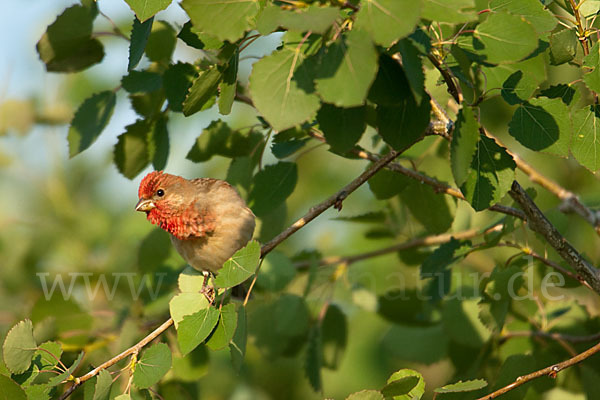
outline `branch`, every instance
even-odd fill
[[[559,264],[534,252],[534,251],[529,248],[525,248],[517,244],[509,242],[498,243],[498,246],[503,246],[515,248],[547,265],[563,274],[568,276],[573,279],[580,282],[584,286],[590,290],[595,291],[585,279],[580,275],[574,273],[566,269]]]
[[[343,188],[338,192],[319,204],[311,208],[303,217],[299,219],[289,227],[266,244],[261,247],[261,254],[263,257],[279,244],[332,206],[337,209],[341,209],[343,200],[363,184],[377,172],[388,164],[401,153],[393,150],[386,155],[382,157],[358,177]]]
[[[598,235],[600,235],[600,214],[585,206],[575,194],[567,190],[542,174],[526,162],[519,156],[508,149],[499,139],[492,135],[484,128],[480,126],[480,131],[495,142],[500,146],[505,148],[508,154],[512,156],[518,168],[527,175],[531,181],[538,184],[563,201],[559,208],[562,213],[576,213],[586,220],[590,225],[594,227]],[[443,115],[444,111],[434,99],[431,103],[433,111],[437,115]],[[450,133],[443,135],[439,135],[450,141],[452,137]],[[448,125],[452,125],[454,121],[448,120]],[[433,134],[440,134],[436,131],[432,131]]]
[[[397,163],[391,163],[386,167],[392,171],[397,172],[430,186],[438,193],[443,193],[454,197],[458,199],[467,201],[461,191],[435,179],[414,170],[405,167]],[[510,215],[523,220],[527,218],[521,210],[497,204],[488,208],[488,210]],[[362,149],[356,149],[351,152],[360,158],[367,159],[373,162],[377,162],[381,157]]]
[[[335,264],[345,264],[347,265],[367,259],[377,257],[395,252],[420,247],[437,245],[449,242],[452,238],[461,240],[473,238],[482,235],[502,230],[504,224],[500,223],[493,226],[483,231],[475,229],[459,232],[428,236],[411,240],[380,249],[350,256],[342,257],[338,256],[326,257],[320,260],[319,266],[325,266]],[[310,267],[311,261],[303,261],[295,264],[296,268],[300,269]]]
[[[581,43],[583,48],[584,55],[589,55],[589,49],[587,40],[585,32],[581,19],[579,11],[579,5],[573,0],[569,0],[570,5],[572,9],[576,20],[576,24],[578,32],[578,39]]]
[[[100,371],[110,367],[127,357],[134,354],[138,354],[140,350],[168,329],[174,322],[172,318],[170,318],[135,345],[129,348],[118,355],[107,361],[86,374],[80,377],[74,379],[74,384],[66,391],[62,395],[59,400],[64,400],[72,394],[74,390],[86,381],[97,375]]]
[[[431,54],[428,54],[428,58],[434,66],[439,71],[443,78],[446,83],[449,92],[457,103],[460,104],[462,103],[463,97],[459,86],[456,85],[452,76],[451,72],[447,69],[443,67],[442,62],[438,58]]]
[[[548,376],[552,378],[556,377],[557,373],[582,361],[599,352],[600,350],[600,343],[587,350],[567,360],[557,364],[552,365],[532,373],[519,377],[512,383],[494,392],[477,399],[478,400],[491,400],[516,388],[530,381],[543,376]]]
[[[510,196],[519,204],[527,216],[527,223],[532,230],[542,235],[546,240],[571,267],[591,286],[596,293],[600,293],[600,275],[599,270],[582,257],[579,253],[558,231],[546,217],[518,183],[514,181],[509,192]]]

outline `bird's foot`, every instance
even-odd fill
[[[205,296],[209,303],[209,305],[212,305],[215,299],[215,290],[213,286],[204,285],[201,289],[200,292],[201,293]]]

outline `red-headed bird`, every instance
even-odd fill
[[[204,273],[206,281],[210,273],[216,274],[226,261],[238,250],[247,244],[252,237],[255,227],[255,216],[235,189],[228,183],[221,180],[208,178],[188,179],[159,171],[154,171],[145,176],[141,182],[138,192],[139,200],[135,209],[146,213],[148,220],[169,233],[174,247],[190,266]]]

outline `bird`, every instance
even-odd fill
[[[204,274],[204,282],[200,291],[206,294],[208,278],[212,275],[217,275],[225,262],[237,251],[246,245],[252,238],[255,227],[255,216],[235,188],[225,181],[211,178],[188,179],[160,171],[149,172],[142,180],[138,190],[139,199],[135,207],[136,211],[145,212],[148,221],[169,233],[171,241],[175,249],[190,266]],[[214,300],[214,289],[212,295]]]

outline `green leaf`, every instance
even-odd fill
[[[486,90],[489,91],[496,89],[501,89],[501,94],[505,101],[511,104],[519,104],[524,100],[530,99],[539,86],[546,78],[546,61],[543,53],[539,55],[514,64],[503,64],[493,67],[485,66],[481,67],[483,73],[486,77]]]
[[[56,342],[49,341],[41,344],[36,352],[34,356],[35,361],[38,365],[40,370],[43,369],[48,369],[53,367],[58,364],[58,360],[60,360],[63,351],[60,343]]]
[[[217,326],[205,344],[212,350],[218,350],[224,348],[229,345],[236,331],[238,316],[235,308],[235,304],[231,303],[222,307],[220,311],[220,317]]]
[[[196,68],[191,64],[179,62],[168,67],[163,76],[163,83],[165,90],[165,94],[168,101],[170,110],[179,112],[183,112],[183,103],[187,95],[196,74]]]
[[[496,144],[494,140],[481,135],[477,146],[477,150],[473,159],[467,179],[461,187],[461,190],[465,197],[476,211],[480,211],[487,208],[496,203],[508,192],[514,178],[514,170],[516,165],[511,155],[507,153],[506,149]]]
[[[460,381],[453,384],[449,384],[439,388],[435,388],[434,392],[439,393],[450,393],[465,392],[477,390],[484,388],[488,385],[486,381],[482,379],[477,379],[473,380],[465,381]]]
[[[189,16],[195,28],[202,32],[205,32],[218,38],[223,41],[227,40],[232,43],[241,38],[246,30],[250,29],[252,20],[259,10],[259,2],[256,0],[233,0],[229,1],[215,0],[182,0],[181,6]]]
[[[305,121],[314,119],[316,113],[320,106],[319,97],[314,93],[313,82],[313,77],[309,75],[307,68],[300,68],[304,61],[305,57],[302,53],[286,46],[268,56],[264,57],[253,65],[252,72],[249,79],[249,89],[256,108],[272,126],[275,130],[280,131],[290,128]]]
[[[423,2],[422,18],[438,22],[459,23],[464,23],[476,19],[477,15],[475,11],[475,4],[474,0],[432,0]]]
[[[449,342],[447,335],[444,331],[441,324],[430,326],[406,326],[394,324],[382,339],[382,345],[386,352],[395,358],[403,361],[420,363],[429,365],[437,362],[447,357]]]
[[[377,71],[378,54],[367,33],[358,29],[354,29],[346,35],[344,35],[327,47],[319,65],[318,74],[315,81],[317,91],[325,102],[331,103],[339,107],[353,107],[363,105],[371,84],[375,78]]]
[[[7,335],[3,345],[3,359],[6,366],[12,373],[21,373],[25,371],[29,368],[33,356],[37,349],[37,345],[33,335],[33,324],[29,319],[20,322],[11,328]]]
[[[256,174],[254,178],[254,185],[249,193],[248,200],[249,205],[254,213],[259,217],[265,216],[282,203],[291,195],[296,185],[298,177],[297,164],[289,162],[279,162],[276,164],[267,166]]]
[[[319,325],[313,325],[310,330],[307,341],[307,345],[304,370],[309,382],[311,385],[314,391],[318,392],[322,390],[322,379],[321,370],[323,359],[322,361],[321,346],[321,330]]]
[[[450,339],[462,345],[472,348],[481,348],[490,336],[490,333],[482,322],[478,317],[479,312],[478,303],[479,299],[470,299],[460,300],[456,298],[451,298],[445,302],[442,314],[442,318],[444,330]]]
[[[571,131],[570,116],[567,106],[559,99],[536,98],[519,106],[515,112],[512,119],[509,124],[509,133],[523,145],[533,150],[538,151],[544,150],[560,156],[567,157],[569,153],[569,144]]]
[[[105,369],[100,371],[97,377],[95,388],[92,400],[108,400],[110,392],[111,387],[113,382],[110,373]]]
[[[116,396],[114,400],[132,400],[130,395],[128,394],[123,394]]]
[[[419,380],[417,384],[408,394],[404,395],[394,396],[392,400],[420,400],[423,395],[425,391],[425,382],[422,375],[418,372],[410,369],[401,369],[401,370],[394,372],[387,381],[388,384],[395,382],[406,377],[417,377]]]
[[[170,314],[174,321],[176,329],[178,329],[180,323],[184,318],[186,316],[194,314],[201,310],[209,307],[208,301],[205,295],[199,292],[201,286],[201,285],[196,287],[195,292],[187,292],[179,293],[170,300],[169,305]]]
[[[495,383],[490,392],[492,392],[505,386],[513,382],[520,376],[527,375],[536,369],[536,360],[534,355],[530,354],[516,354],[508,357],[497,374],[497,378]],[[526,393],[529,388],[527,384],[519,386],[511,390],[511,400],[524,399]]]
[[[260,259],[260,246],[258,242],[254,240],[250,242],[243,248],[237,251],[230,259],[226,261],[215,280],[215,285],[220,288],[226,288],[235,286],[243,282],[255,273]]]
[[[172,358],[171,351],[168,345],[164,343],[156,343],[145,350],[142,356],[136,364],[134,373],[133,374],[133,384],[139,388],[147,388],[159,382],[162,377],[168,372],[172,364]],[[178,329],[178,337],[180,332]]]
[[[148,145],[147,140],[149,126],[147,121],[143,120],[138,120],[133,124],[126,126],[126,132],[118,136],[118,141],[114,148],[114,161],[119,171],[127,178],[132,179],[140,173],[149,163]]]
[[[503,12],[490,14],[487,20],[477,26],[475,30],[475,35],[483,44],[485,48],[481,50],[481,54],[485,56],[485,61],[496,64],[511,63],[523,59],[532,53],[538,46],[538,39],[537,34],[532,25],[521,17]]]
[[[0,400],[27,400],[28,398],[25,392],[18,384],[8,377],[0,374]]]
[[[263,260],[260,272],[256,281],[257,286],[264,290],[276,292],[284,289],[292,280],[296,274],[296,269],[288,257],[282,253],[277,251],[273,251],[266,256]]]
[[[97,139],[108,123],[113,113],[116,102],[116,96],[114,92],[110,91],[104,91],[93,95],[81,104],[75,113],[69,129],[67,138],[69,145],[69,156],[72,157],[87,149]]]
[[[425,76],[420,53],[418,49],[413,45],[411,40],[407,39],[400,40],[395,47],[399,50],[402,58],[402,66],[414,97],[417,103],[420,103],[425,95]]]
[[[339,9],[334,7],[321,7],[313,5],[305,8],[290,10],[286,10],[274,5],[270,4],[260,12],[257,18],[257,29],[262,35],[266,35],[272,32],[281,26],[291,31],[304,32],[310,31],[314,33],[323,34],[329,29],[340,14]]]
[[[208,307],[190,315],[185,316],[177,328],[177,338],[182,355],[185,355],[194,349],[204,341],[210,334],[218,323],[220,313],[215,307]]]
[[[598,118],[600,115],[600,106],[589,106],[576,111],[573,116],[573,135],[571,139],[571,151],[576,160],[583,166],[593,172],[597,171],[600,167],[600,124]]]
[[[441,245],[421,264],[420,275],[422,279],[429,278],[433,275],[445,269],[459,258],[460,256],[455,257],[455,253],[464,245],[470,248],[470,242],[462,242],[452,237],[450,241]]]
[[[446,232],[452,224],[456,207],[455,202],[447,197],[438,195],[430,186],[413,181],[409,184],[406,187],[400,194],[402,201],[408,208],[414,217],[431,233],[439,233]]]
[[[483,295],[479,305],[480,310],[479,314],[479,318],[492,332],[499,333],[503,328],[509,311],[511,306],[513,294],[521,288],[524,282],[521,272],[521,268],[517,266],[511,266],[507,268],[496,267],[488,278],[485,279],[483,284],[480,284],[480,289],[483,289]]]
[[[584,57],[583,64],[589,72],[588,72],[583,75],[583,79],[587,87],[592,91],[596,92],[600,92],[600,68],[598,67],[600,63],[600,45],[597,41],[591,49],[590,48],[590,53]]]
[[[346,317],[338,305],[330,304],[321,325],[321,337],[322,359],[323,366],[334,370],[338,368],[346,348],[348,335],[348,325]]]
[[[153,22],[153,18],[150,18],[141,24],[140,20],[135,16],[133,23],[130,40],[129,52],[128,71],[133,70],[138,64],[144,54],[149,35],[152,29]]]
[[[412,325],[429,325],[426,309],[425,297],[421,293],[415,289],[407,289],[405,290],[391,290],[379,296],[377,313],[381,316],[389,321],[397,324]]]
[[[383,394],[385,398],[393,398],[397,396],[404,396],[409,394],[418,384],[420,380],[419,377],[413,376],[407,376],[391,382],[387,384],[381,389],[381,393]]]
[[[238,68],[239,60],[239,53],[236,47],[236,51],[229,61],[223,72],[223,77],[221,82],[219,85],[219,98],[218,102],[219,112],[223,115],[228,115],[231,111],[236,94]]]
[[[221,72],[214,64],[206,70],[200,70],[194,79],[186,97],[183,103],[183,113],[185,116],[189,116],[203,109],[212,97],[216,96],[217,89],[223,77]]]
[[[550,50],[550,60],[552,65],[560,65],[573,60],[576,55],[579,44],[576,33],[570,29],[565,29],[552,33],[549,38]]]
[[[188,266],[179,274],[178,279],[178,286],[180,291],[184,293],[199,293],[204,281],[205,277],[203,273],[193,268]]]
[[[288,141],[282,142],[273,142],[271,146],[271,151],[276,158],[280,159],[284,159],[292,155],[305,146],[309,139],[310,138],[305,138],[301,139],[292,139]]]
[[[202,162],[210,160],[215,155],[219,155],[231,158],[247,156],[254,150],[263,137],[261,133],[251,130],[244,132],[237,130],[232,130],[227,123],[220,120],[216,120],[211,122],[209,126],[203,130],[196,140],[194,145],[187,154],[186,158],[194,162]]]
[[[422,2],[419,0],[366,0],[362,2],[360,10],[357,15],[355,26],[366,30],[377,44],[387,47],[397,40],[411,33],[419,20],[421,12],[421,6]]]
[[[172,0],[125,0],[130,7],[132,11],[134,11],[138,19],[143,22],[152,17],[158,12],[167,8],[171,4]]]
[[[130,100],[132,108],[134,109],[136,113],[142,117],[150,119],[155,118],[160,113],[165,100],[165,96],[162,90],[152,92],[136,94],[131,94],[128,96]]]
[[[237,157],[232,159],[227,172],[226,181],[237,188],[242,194],[246,194],[252,182],[253,172],[255,165],[250,157],[245,156],[243,157]]]
[[[553,99],[554,98],[559,98],[565,105],[569,106],[577,94],[576,90],[570,85],[564,84],[557,84],[549,87],[541,91],[539,95]]]
[[[153,120],[149,131],[147,135],[147,143],[148,157],[152,164],[155,170],[163,170],[166,165],[169,153],[170,146],[169,145],[169,136],[167,128],[167,117],[162,113]]]
[[[78,356],[70,367],[64,372],[59,375],[55,376],[47,382],[47,386],[56,386],[60,384],[65,380],[70,377],[77,368],[81,362],[85,352],[81,351]]]
[[[320,128],[323,132],[327,142],[331,147],[334,152],[344,153],[353,148],[355,144],[359,141],[366,128],[366,107],[343,108],[339,108],[333,105],[323,103],[317,115],[317,119]]]
[[[364,391],[357,392],[350,395],[345,399],[347,400],[384,400],[384,398],[380,391],[372,390],[362,390]]]
[[[393,106],[377,106],[377,125],[378,131],[384,141],[397,151],[404,151],[415,143],[422,139],[423,135],[429,124],[431,108],[429,96],[427,94],[419,105],[412,96],[405,98],[401,105]]]
[[[369,187],[377,199],[381,200],[390,199],[403,191],[408,185],[412,183],[412,179],[399,173],[385,169],[381,169],[368,180]]]
[[[239,373],[241,369],[245,355],[247,339],[247,330],[246,311],[243,305],[237,309],[237,318],[236,330],[232,339],[229,345],[232,364],[235,371]]]
[[[177,37],[185,42],[189,46],[201,50],[205,48],[205,44],[203,42],[200,37],[200,32],[193,28],[191,20],[188,20],[183,26]]]
[[[472,161],[477,148],[477,144],[479,140],[479,125],[475,118],[472,108],[463,106],[457,117],[456,124],[453,134],[450,151],[451,166],[455,181],[459,187],[464,184],[467,178]]]
[[[67,9],[51,24],[38,42],[36,47],[41,60],[45,63],[48,72],[75,72],[83,70],[101,61],[104,56],[104,50],[101,42],[92,38],[93,21],[96,15],[84,6],[76,5]]]
[[[512,14],[523,17],[526,20],[531,23],[538,33],[551,31],[556,25],[558,21],[549,10],[545,9],[539,0],[491,0],[489,6],[493,12],[506,11]]]
[[[145,49],[146,55],[149,60],[157,62],[169,62],[175,48],[177,36],[175,31],[166,21],[155,21],[152,26],[150,34],[149,34]]]
[[[129,72],[129,74],[124,76],[121,81],[123,88],[130,93],[145,93],[159,90],[162,86],[162,78],[160,74],[148,71],[136,71],[134,70]]]

